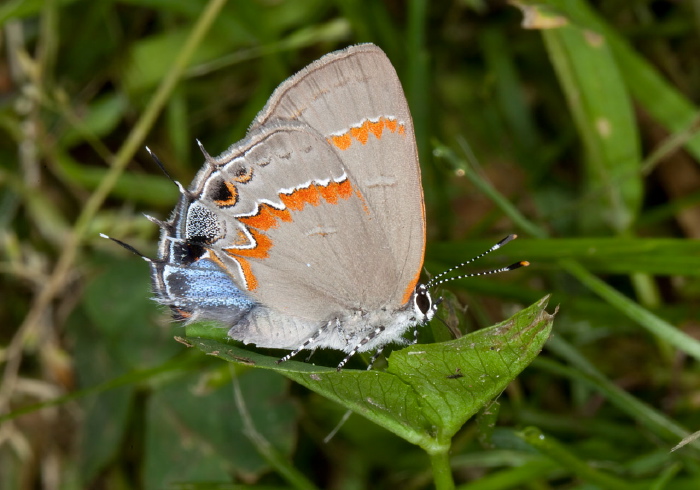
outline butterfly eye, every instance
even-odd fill
[[[415,304],[421,313],[425,315],[429,312],[432,306],[432,301],[429,294],[427,289],[423,285],[419,285],[416,290],[415,300]]]

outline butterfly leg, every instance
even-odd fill
[[[356,354],[360,347],[366,344],[374,338],[379,334],[385,330],[385,326],[379,326],[373,331],[359,342],[337,366],[337,371],[341,371],[343,366],[348,362],[350,358]]]
[[[372,369],[374,363],[382,353],[383,349],[384,348],[379,348],[373,355],[370,359],[369,363],[366,370],[368,371]]]
[[[325,325],[314,333],[310,338],[305,341],[297,348],[291,352],[275,362],[277,364],[287,361],[296,355],[318,339],[320,335],[326,331],[330,326],[333,321],[332,319]]]
[[[309,354],[304,361],[305,363],[309,363],[312,357],[316,350],[316,348],[312,348],[311,350],[310,348],[310,352]]]
[[[348,338],[348,336],[341,322],[338,319],[336,326],[337,331],[339,336],[342,340],[344,340],[346,347],[349,343]]]

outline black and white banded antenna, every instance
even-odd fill
[[[484,252],[470,259],[448,269],[435,276],[427,282],[426,287],[431,288],[454,280],[466,278],[490,275],[510,271],[530,265],[528,261],[519,261],[508,266],[492,270],[466,274],[445,278],[446,275],[466,265],[470,264],[487,255],[499,249],[517,237],[515,234],[510,234]]]

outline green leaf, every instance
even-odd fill
[[[108,259],[101,257],[102,272],[88,283],[82,305],[92,328],[102,341],[99,345],[103,345],[107,353],[102,353],[104,361],[113,366],[117,365],[123,370],[140,369],[164,362],[182,349],[179,345],[171,341],[172,333],[169,328],[153,328],[151,320],[154,313],[152,302],[149,297],[149,283],[142,263],[138,260]],[[89,386],[103,380],[93,379]],[[130,307],[124,309],[125,304]]]
[[[426,345],[414,345],[391,353],[386,372],[351,370],[337,372],[335,368],[320,367],[291,360],[278,366],[275,358],[242,349],[233,342],[223,339],[226,330],[194,326],[188,327],[187,336],[202,351],[225,360],[277,371],[318,393],[364,416],[432,454],[443,452],[449,445],[450,439],[466,421],[503,390],[537,355],[550,334],[553,317],[545,311],[548,296],[506,321],[492,327],[483,329],[453,341]]]
[[[183,44],[190,32],[188,28],[170,30],[165,33],[142,39],[134,44],[130,58],[131,64],[125,67],[124,85],[129,93],[136,93],[148,89],[158,84],[170,69],[178,55]],[[228,47],[218,43],[205,41],[199,44],[190,61],[189,66],[204,62],[226,54]]]
[[[119,453],[128,423],[129,410],[133,402],[134,392],[133,387],[122,387],[82,401],[82,409],[84,414],[80,437],[81,446],[80,467],[82,482],[85,485],[99,474],[116,458]],[[106,374],[107,369],[103,368],[100,372]]]
[[[586,187],[590,199],[585,211],[580,217],[583,225],[592,230],[600,231],[606,228],[619,232],[627,231],[639,212],[643,191],[640,170],[641,155],[639,138],[629,94],[606,37],[602,33],[579,27],[570,23],[557,28],[543,29],[542,33],[552,62],[567,98],[569,107],[582,140],[586,154]]]
[[[84,110],[85,112],[75,126],[69,126],[65,133],[61,135],[60,142],[61,146],[66,149],[82,144],[86,141],[99,140],[97,139],[112,133],[120,122],[122,121],[128,108],[128,100],[121,94],[116,94],[112,95],[107,95],[92,101]]]

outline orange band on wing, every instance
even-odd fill
[[[263,259],[269,257],[269,251],[272,246],[272,241],[268,236],[254,229],[249,230],[254,240],[255,246],[251,248],[224,248],[223,251],[234,258],[239,257],[246,257],[259,259]]]
[[[256,245],[252,248],[245,249],[227,248],[222,250],[234,259],[239,264],[247,289],[251,291],[257,289],[258,283],[247,258],[263,259],[269,257],[269,251],[272,246],[272,242],[268,236],[253,229],[249,229]]]
[[[363,146],[368,142],[370,133],[374,135],[377,139],[381,139],[384,129],[396,134],[398,130],[398,134],[405,135],[405,125],[398,122],[394,119],[382,117],[376,122],[366,120],[358,126],[352,127],[346,132],[340,135],[336,135],[330,136],[327,140],[330,144],[341,150],[346,150],[351,146],[353,139],[359,141]]]
[[[301,211],[304,207],[306,203],[316,206],[320,203],[320,196],[321,198],[317,185],[310,185],[310,187],[298,189],[289,194],[279,194],[280,199],[289,210],[297,211]]]
[[[253,273],[249,262],[242,258],[238,258],[237,260],[241,268],[242,273],[245,279],[248,290],[253,290],[257,289],[258,285],[257,279]]]
[[[278,225],[278,220],[288,222],[292,220],[292,217],[288,209],[279,210],[267,204],[261,204],[257,215],[239,218],[239,221],[248,226],[262,230],[266,230],[270,228],[276,228]]]
[[[366,144],[368,139],[369,133],[367,125],[368,122],[365,123],[359,127],[355,128],[351,128],[350,131],[351,136],[357,140],[364,145]],[[380,135],[381,138],[381,132]]]
[[[250,216],[242,216],[237,219],[245,226],[254,241],[237,239],[233,247],[222,249],[225,253],[235,260],[239,265],[248,290],[254,290],[259,286],[248,259],[255,259],[262,260],[269,257],[269,252],[273,245],[272,240],[262,231],[279,226],[279,222],[290,222],[294,219],[291,211],[301,211],[307,203],[317,207],[324,200],[330,204],[337,204],[340,199],[348,199],[355,193],[350,181],[346,178],[340,182],[330,181],[327,185],[313,184],[295,190],[288,194],[282,192],[278,195],[285,207],[284,209],[277,209],[265,203],[260,205],[257,214]],[[235,244],[244,244],[249,246],[252,242],[252,247],[236,247]],[[358,198],[363,199],[358,192]],[[239,235],[243,234],[242,230]]]
[[[342,150],[349,148],[352,142],[351,136],[347,133],[339,136],[331,136],[328,140],[331,144]]]

